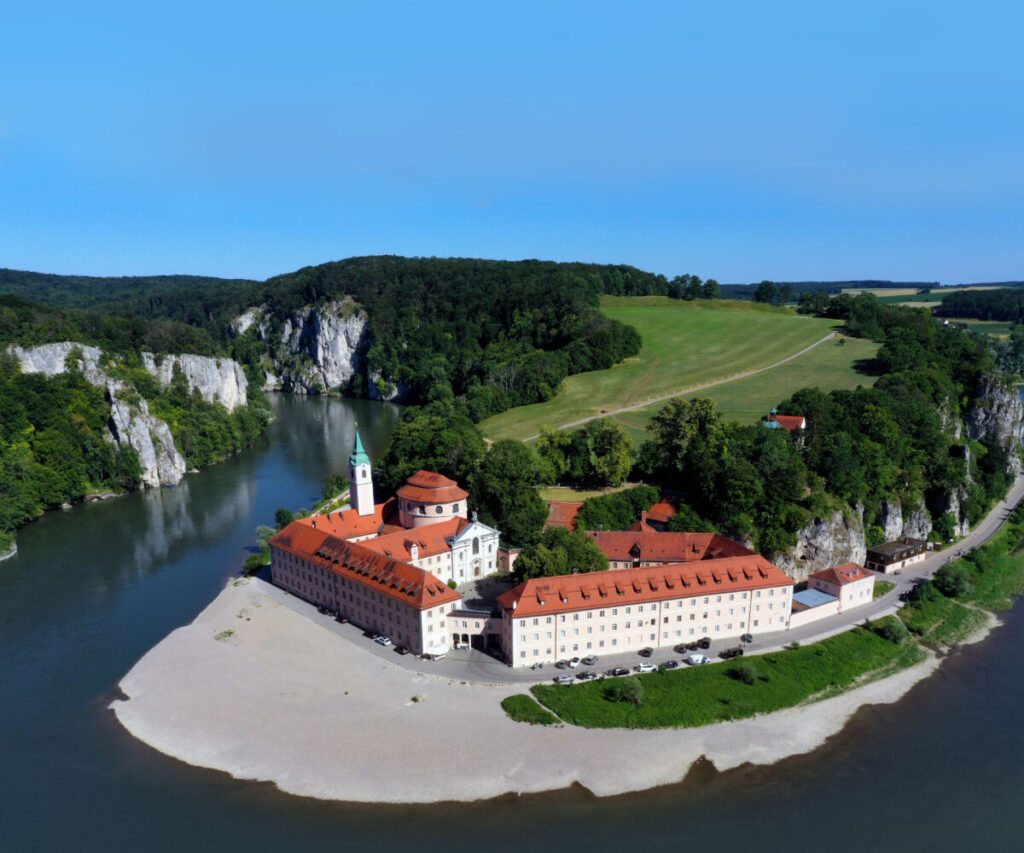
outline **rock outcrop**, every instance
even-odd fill
[[[157,357],[144,352],[142,358],[143,367],[165,386],[171,383],[176,367],[180,368],[191,391],[198,391],[203,400],[210,403],[219,402],[230,411],[247,404],[247,379],[241,366],[233,360],[224,358],[211,358],[188,354]]]
[[[998,441],[1008,452],[1015,474],[1021,471],[1019,452],[1022,435],[1022,421],[1024,417],[1024,404],[1017,393],[991,377],[983,377],[968,409],[965,420],[968,438],[979,440],[986,439]]]
[[[272,358],[264,387],[269,390],[288,390],[298,393],[316,393],[336,391],[347,386],[355,375],[364,375],[368,397],[375,400],[402,401],[409,392],[404,384],[376,374],[365,376],[366,351],[370,344],[368,319],[362,309],[352,300],[331,301],[322,305],[306,306],[286,316],[279,325],[272,322],[267,306],[249,308],[229,323],[232,334],[241,335],[254,329],[257,338],[267,343]]]
[[[909,507],[908,513],[898,498],[891,498],[883,501],[879,514],[878,523],[884,533],[884,539],[886,542],[908,537],[927,540],[932,528],[931,518],[923,502],[919,500]]]
[[[77,366],[88,383],[104,389],[111,408],[107,439],[121,446],[131,446],[138,453],[142,470],[142,485],[149,487],[179,484],[187,469],[186,461],[176,446],[168,424],[150,413],[147,403],[123,382],[109,375],[102,367],[103,352],[98,348],[70,342],[60,342],[30,348],[12,347],[8,351],[17,358],[23,372],[52,376],[65,371],[69,354],[77,353]],[[176,365],[180,366],[190,391],[198,391],[205,401],[223,403],[230,411],[247,403],[247,382],[241,366],[229,359],[216,359],[193,355],[174,355],[158,359],[148,353],[142,353],[143,366],[163,384],[170,383]]]
[[[775,557],[774,563],[797,582],[805,581],[812,572],[849,562],[864,563],[866,553],[862,506],[854,510],[837,510],[827,515],[817,518],[797,532],[797,543],[789,553]]]

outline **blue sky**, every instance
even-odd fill
[[[886,278],[954,282],[1024,278],[1024,7],[1015,3],[766,3],[520,2],[512,3],[208,3],[37,3],[5,9],[0,30],[0,267],[101,275],[187,273],[261,278],[309,264],[361,254],[542,258],[631,264],[669,275],[690,272],[724,281]]]

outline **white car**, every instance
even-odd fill
[[[641,673],[649,673],[657,671],[657,666],[651,664],[645,663],[641,663],[634,666],[634,671]]]
[[[575,680],[572,675],[564,674],[564,675],[555,676],[554,680],[556,683],[564,685],[569,685],[573,684]]]
[[[691,665],[700,665],[707,664],[711,661],[706,655],[695,654],[688,657],[688,663]]]
[[[578,668],[581,663],[581,659],[578,657],[574,657],[568,661],[568,666],[571,668]]]
[[[379,644],[386,647],[392,645],[392,641],[386,636],[377,636],[374,641]]]

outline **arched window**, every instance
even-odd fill
[[[459,506],[456,502],[452,507],[453,512],[456,513],[459,511]]]

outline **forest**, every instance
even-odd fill
[[[943,296],[941,304],[932,310],[936,316],[955,318],[970,318],[984,320],[996,320],[1015,323],[1024,322],[1024,287],[1013,287],[990,290],[960,291]]]

